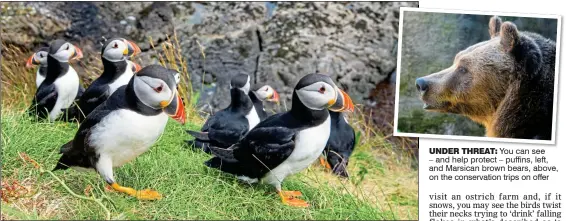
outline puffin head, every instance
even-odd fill
[[[68,62],[71,60],[77,60],[83,57],[83,55],[81,49],[70,43],[64,40],[59,39],[54,41],[50,44],[48,55],[60,62]]]
[[[249,75],[245,74],[238,74],[231,79],[230,89],[235,88],[236,88],[242,91],[246,94],[248,94],[250,89],[250,79]]]
[[[47,57],[49,49],[48,47],[42,47],[40,49],[27,59],[26,66],[28,68],[30,68],[36,65],[47,65]]]
[[[332,111],[338,112],[349,111],[354,111],[354,105],[349,95],[342,90],[338,88],[329,76],[320,74],[308,74],[299,80],[295,88],[295,92],[303,105],[312,110],[320,110],[327,108]]]
[[[279,94],[269,85],[265,85],[258,89],[259,90],[254,91],[259,99],[263,101],[265,101],[279,103]]]
[[[133,88],[136,96],[144,105],[157,110],[161,109],[174,119],[182,124],[185,124],[185,110],[183,102],[177,90],[177,86],[180,81],[180,74],[172,69],[168,69],[158,65],[149,65],[140,70],[133,78]]]
[[[108,40],[103,44],[101,54],[102,58],[112,62],[116,62],[129,59],[137,54],[141,53],[141,49],[134,43],[123,38],[113,38]],[[134,72],[138,72],[142,67],[134,62],[130,62],[132,63]]]

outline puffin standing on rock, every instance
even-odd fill
[[[226,148],[238,142],[248,131],[256,126],[260,121],[258,114],[248,94],[250,89],[250,77],[245,74],[239,74],[232,78],[230,87],[231,99],[230,105],[226,108],[217,112],[208,119],[203,126],[201,132],[188,130],[186,131],[196,139],[193,141],[187,141],[191,146],[193,142],[197,145],[201,145],[206,153],[208,145],[212,145],[217,147]]]
[[[321,157],[320,160],[321,164],[328,169],[331,169],[334,174],[345,178],[350,177],[346,169],[351,155],[355,146],[355,131],[348,123],[343,113],[330,111],[331,123],[331,134],[325,149],[322,155],[326,155],[326,160]]]
[[[41,120],[47,118],[51,120],[57,119],[64,109],[70,106],[77,96],[80,86],[79,78],[76,71],[69,65],[69,61],[82,58],[82,52],[79,48],[72,44],[63,40],[55,40],[50,45],[47,57],[47,68],[45,78],[37,90],[31,106],[28,110],[29,115],[39,117]]]
[[[77,103],[69,108],[67,120],[76,120],[80,123],[99,105],[102,103],[121,86],[128,84],[134,73],[142,69],[139,65],[127,59],[140,53],[141,51],[135,43],[122,38],[114,38],[109,40],[102,46],[101,57],[104,69],[103,73],[88,87]]]
[[[113,168],[121,166],[147,151],[152,144],[158,139],[163,132],[168,120],[168,115],[182,124],[185,124],[185,112],[183,102],[176,88],[181,76],[176,71],[156,65],[151,65],[142,69],[130,80],[128,84],[119,88],[104,102],[89,114],[78,130],[73,140],[62,146],[60,151],[62,155],[53,171],[73,167],[91,168],[96,170],[113,189],[141,199],[151,200],[160,199],[161,195],[155,191],[146,189],[140,191],[127,187],[120,186],[114,178]]]
[[[308,203],[297,198],[303,194],[298,191],[282,191],[281,184],[283,179],[306,168],[320,156],[329,138],[331,131],[331,120],[327,109],[339,112],[353,110],[354,106],[351,99],[344,91],[340,90],[328,76],[319,74],[310,74],[303,77],[295,87],[292,99],[292,109],[287,112],[270,116],[255,127],[240,141],[229,148],[219,148],[211,145],[210,150],[216,156],[204,163],[209,167],[218,169],[222,171],[236,175],[238,179],[251,183],[261,181],[273,185],[281,198],[283,203],[291,206],[302,207],[307,207]]]

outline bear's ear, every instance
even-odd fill
[[[498,16],[494,16],[490,18],[489,25],[489,33],[491,38],[493,38],[499,36],[500,30],[501,25],[502,21]]]
[[[510,22],[504,22],[501,26],[501,32],[500,34],[501,38],[500,42],[506,52],[511,52],[511,51],[517,44],[519,40],[519,34],[516,25]]]

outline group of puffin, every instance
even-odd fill
[[[84,56],[77,46],[63,40],[55,40],[46,48],[41,48],[27,60],[27,67],[39,66],[36,76],[37,91],[27,114],[40,119],[75,121],[81,123],[73,139],[62,146],[60,150],[61,157],[53,170],[73,168],[78,169],[92,169],[99,173],[112,189],[140,199],[152,200],[161,198],[161,194],[153,190],[137,190],[119,185],[113,176],[113,168],[122,166],[148,150],[163,133],[169,117],[181,123],[185,123],[185,107],[177,88],[181,77],[177,71],[157,65],[149,65],[143,68],[129,59],[142,52],[136,44],[123,38],[111,38],[102,45],[101,55],[104,71],[86,90],[81,87],[77,73],[69,63]],[[230,86],[231,102],[229,106],[215,113],[207,119],[200,131],[186,131],[195,138],[187,141],[190,146],[213,155],[204,165],[235,175],[239,180],[250,183],[263,182],[273,185],[284,204],[305,208],[309,204],[299,198],[302,194],[298,191],[282,191],[281,184],[284,178],[305,169],[320,157],[321,163],[338,175],[348,177],[346,170],[348,159],[354,147],[355,133],[341,112],[354,110],[354,105],[349,96],[326,75],[318,74],[309,74],[300,79],[294,89],[292,97],[292,107],[289,111],[269,115],[263,108],[263,101],[279,103],[279,95],[271,86],[267,85],[251,91],[250,77],[244,73],[232,77]],[[328,163],[321,156],[324,152],[327,157]]]

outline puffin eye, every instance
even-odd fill
[[[68,46],[67,44],[66,50],[69,50],[70,48],[69,44]]]
[[[41,59],[42,58],[45,56],[43,54],[39,54]]]
[[[113,48],[118,48],[117,42],[116,44],[115,42]]]
[[[163,86],[161,85],[156,88],[154,88],[155,91],[159,93],[163,90]]]
[[[265,91],[268,91],[269,89],[270,88],[266,88]]]
[[[327,89],[323,86],[321,87],[320,87],[318,91],[319,93],[324,94],[326,90]]]

